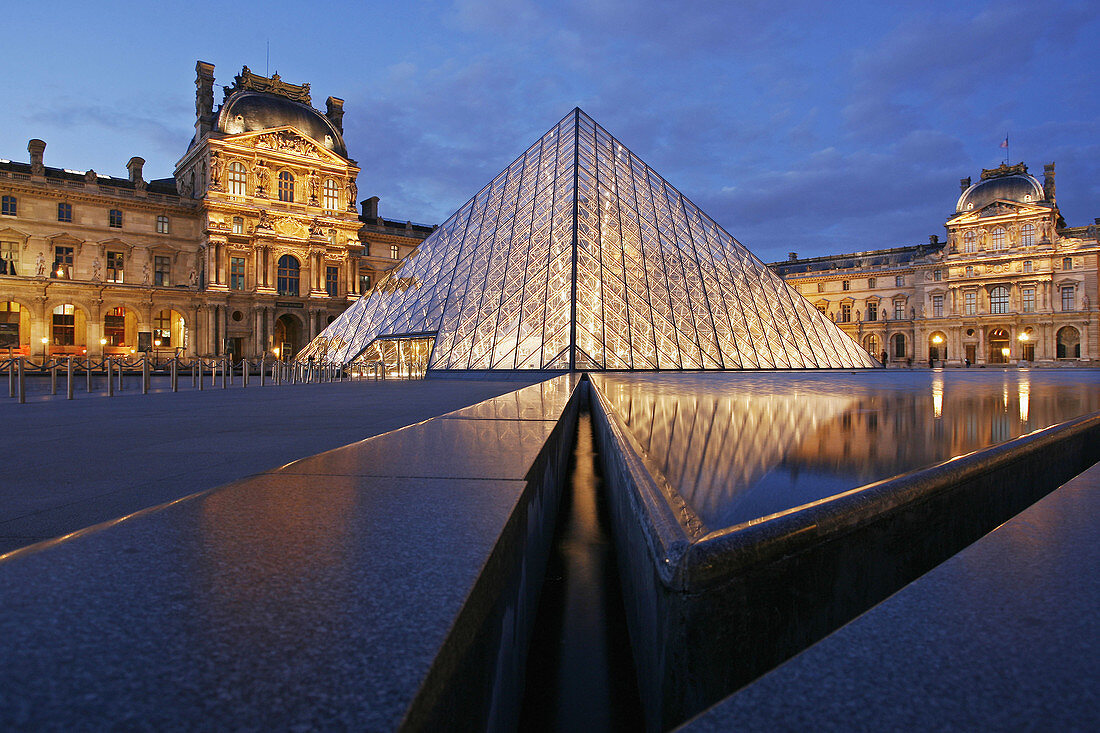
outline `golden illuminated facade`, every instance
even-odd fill
[[[144,181],[142,158],[130,159],[128,179],[44,166],[44,141],[29,142],[30,163],[0,161],[0,350],[27,355],[128,355],[147,349],[161,355],[292,356],[390,268],[410,253],[433,228],[378,218],[376,196],[363,202],[363,216],[357,214],[356,181],[360,169],[347,153],[343,137],[343,100],[329,96],[323,113],[311,107],[309,84],[295,85],[242,70],[215,109],[213,65],[197,63],[196,133],[172,178]]]
[[[1046,166],[1042,184],[1021,164],[984,170],[977,184],[963,178],[954,214],[946,221],[947,242],[932,236],[930,244],[806,259],[792,258],[769,266],[869,352],[892,366],[922,365],[1049,364],[1095,364],[1098,358],[1097,274],[1100,220],[1086,227],[1066,227],[1056,204],[1053,163]]]

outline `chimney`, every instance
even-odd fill
[[[326,101],[326,117],[330,120],[341,135],[343,134],[342,121],[344,110],[343,108],[344,100],[330,96]]]
[[[32,175],[41,176],[45,176],[44,161],[44,150],[46,146],[45,142],[39,139],[31,139],[28,144],[28,151],[30,154],[31,169]]]
[[[196,65],[196,133],[197,140],[203,138],[212,130],[214,122],[213,106],[214,102],[213,86],[214,82],[214,65],[206,62],[198,61]]]
[[[363,215],[364,219],[378,219],[378,204],[380,200],[376,195],[366,200],[362,201]]]
[[[797,252],[789,252],[788,255],[788,261],[793,262],[797,261],[798,260],[798,256]]]
[[[1044,183],[1043,187],[1046,200],[1051,203],[1056,203],[1055,178],[1055,163],[1054,162],[1044,165]]]
[[[135,156],[130,159],[127,163],[126,166],[129,173],[129,180],[136,185],[137,184],[143,181],[142,174],[145,161],[143,158]]]
[[[960,192],[963,193],[971,186],[971,177],[967,177],[960,179]]]
[[[929,241],[930,245],[936,245],[940,244],[938,235],[930,235],[929,237]]]

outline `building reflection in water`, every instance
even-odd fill
[[[848,374],[767,373],[745,374],[607,374],[596,377],[596,382],[639,443],[647,461],[677,489],[709,529],[727,527],[827,497],[840,492],[977,450],[1100,409],[1099,375],[1093,370],[981,372],[972,371]]]

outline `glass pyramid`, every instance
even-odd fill
[[[298,356],[342,365],[355,361],[378,339],[435,338],[427,366],[431,370],[699,370],[875,367],[877,362],[729,234],[582,111],[576,108],[450,217],[407,258],[312,341]]]

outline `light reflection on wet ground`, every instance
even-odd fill
[[[827,497],[846,490],[984,448],[1100,409],[1100,370],[971,370],[907,372],[807,373],[594,374],[595,381],[639,443],[648,462],[676,488],[710,530],[727,527]]]

